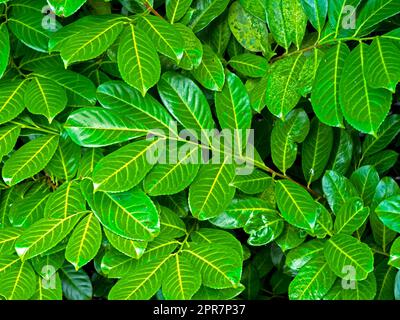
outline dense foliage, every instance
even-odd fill
[[[0,0],[0,224],[0,296],[5,299],[266,299],[400,299],[400,199],[398,154],[400,125],[399,105],[400,55],[400,0],[142,0]],[[215,148],[210,136],[204,144],[193,136],[211,129],[234,131],[235,147]],[[255,154],[245,152],[252,144],[248,137],[236,133],[253,128]],[[199,153],[220,161],[199,162]],[[171,157],[178,149],[183,156],[173,163]],[[160,161],[163,149],[168,155],[165,162]],[[245,173],[243,163],[255,168]],[[148,161],[149,152],[157,161]],[[227,155],[233,150],[234,162]],[[184,128],[191,134],[180,135]]]

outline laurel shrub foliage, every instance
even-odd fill
[[[400,219],[399,156],[400,1],[394,0],[0,0],[0,273],[0,296],[6,300],[173,299],[264,299],[285,298],[293,300],[387,300],[400,299]],[[233,162],[224,149],[179,135],[184,128],[194,133],[223,129],[233,132],[253,129],[254,143],[242,136],[237,136]],[[150,162],[146,156],[156,150],[173,151],[186,150],[178,161]],[[215,162],[190,161],[201,153],[220,160]],[[254,168],[243,174],[243,161]],[[244,152],[254,144],[253,157]]]

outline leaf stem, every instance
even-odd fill
[[[148,11],[149,11],[160,18],[164,20],[164,17],[161,16],[149,3],[145,0],[144,3],[144,4]]]
[[[33,130],[50,134],[54,134],[58,135],[59,133],[59,132],[51,130],[49,130],[42,128],[38,126],[30,126],[23,123],[20,123],[16,121],[10,121],[10,123],[18,125],[25,129],[29,129]]]

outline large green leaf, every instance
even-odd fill
[[[173,23],[180,20],[185,14],[190,7],[192,0],[166,0],[166,15],[168,19],[171,23]]]
[[[277,203],[280,211],[285,220],[296,227],[308,230],[314,230],[318,216],[318,207],[310,195],[303,188],[288,180],[281,180],[276,182],[276,191]]]
[[[215,102],[216,110],[219,122],[222,129],[228,129],[233,131],[234,150],[236,154],[242,154],[242,151],[247,141],[246,129],[250,129],[252,116],[252,112],[248,95],[245,87],[239,77],[229,72],[226,75],[226,79],[225,84],[221,92],[215,94]]]
[[[8,227],[0,229],[0,251],[2,255],[10,255],[14,253],[15,253],[14,245],[16,241],[20,236],[24,230],[21,228]]]
[[[379,174],[373,166],[363,166],[352,173],[350,180],[357,190],[360,196],[364,202],[367,206],[371,204],[377,186],[379,182]]]
[[[145,96],[148,90],[156,84],[160,77],[161,69],[159,60],[156,49],[144,30],[131,24],[125,28],[122,34],[118,50],[118,65],[122,78],[130,85],[137,89]]]
[[[231,184],[232,181],[235,175],[235,165],[231,163],[228,163],[228,156],[224,159],[221,159],[222,163],[218,164],[212,163],[206,164],[201,167],[197,177],[189,189],[189,204],[192,214],[200,220],[206,220],[215,217],[223,211],[228,206],[235,194],[235,189]]]
[[[300,75],[305,58],[302,54],[296,54],[296,55],[283,58],[272,65],[268,78],[266,98],[267,107],[272,114],[284,120],[288,114],[297,104],[301,98],[301,94],[299,93],[300,81]]]
[[[141,257],[144,253],[146,249],[147,245],[147,241],[137,241],[125,238],[118,235],[112,232],[105,228],[104,227],[104,232],[108,240],[113,247],[127,256],[137,259]]]
[[[304,243],[297,247],[292,250],[290,250],[286,257],[285,264],[289,269],[293,273],[297,274],[300,269],[304,266],[310,261],[315,258],[319,259],[317,258],[323,253],[324,247],[324,242],[320,240],[312,240]]]
[[[255,52],[262,52],[266,55],[269,50],[268,35],[266,24],[262,21],[250,14],[246,12],[240,3],[237,1],[230,6],[228,19],[230,28],[232,33],[238,42],[245,48],[250,51]]]
[[[390,229],[395,231],[399,233],[400,231],[400,196],[396,195],[389,198],[383,201],[376,207],[375,211],[377,215],[384,225]]]
[[[142,191],[138,189],[133,189],[124,193],[112,194],[99,191],[93,194],[93,203],[91,205],[95,215],[106,228],[120,236],[130,239],[143,241],[152,240],[160,232],[160,222],[158,213],[154,204],[148,196]]]
[[[19,125],[8,124],[1,127],[0,128],[0,157],[1,157],[8,154],[14,147],[20,134],[21,129]]]
[[[362,132],[367,134],[376,135],[379,128],[386,117],[390,108],[392,97],[389,91],[382,89],[376,89],[372,88],[368,85],[367,74],[367,64],[366,57],[369,47],[361,42],[350,54],[347,58],[344,65],[340,82],[339,93],[340,104],[345,118],[353,127]]]
[[[311,129],[302,146],[302,167],[304,176],[309,185],[321,177],[329,160],[333,144],[333,132],[332,128],[319,122],[315,117],[311,123]]]
[[[159,52],[172,59],[179,63],[179,62],[183,56],[184,42],[179,32],[174,31],[173,26],[164,20],[158,17],[149,15],[147,16],[142,16],[139,21],[139,25],[147,34],[149,38]]]
[[[321,300],[330,289],[334,283],[337,277],[323,257],[319,257],[313,259],[303,266],[290,284],[289,289],[289,298],[292,300]]]
[[[206,88],[210,90],[217,91],[221,91],[225,82],[225,77],[223,65],[218,57],[212,50],[209,46],[205,45],[203,47],[203,57],[199,66],[192,71],[192,76]]]
[[[220,15],[226,8],[229,4],[229,0],[195,0],[192,6],[195,10],[189,25],[193,30],[196,33],[200,31],[210,24],[210,22]]]
[[[372,43],[368,50],[367,59],[367,79],[370,86],[374,88],[383,88],[388,89],[394,93],[397,85],[400,80],[400,67],[397,62],[397,59],[400,54],[400,49],[392,40],[383,38],[377,37]]]
[[[16,202],[11,206],[10,211],[8,217],[10,221],[12,226],[25,228],[28,227],[38,220],[44,217],[44,210],[49,194],[44,194],[39,193],[22,199]]]
[[[207,99],[200,89],[192,80],[177,73],[171,72],[165,72],[162,76],[158,84],[158,91],[164,104],[172,115],[186,128],[192,130],[213,129],[215,126]]]
[[[331,239],[326,242],[324,252],[325,257],[332,271],[339,277],[344,278],[347,280],[354,281],[365,280],[373,270],[374,257],[371,249],[364,243],[363,243],[349,235],[341,234],[336,234]]]
[[[72,63],[92,59],[97,57],[105,51],[108,47],[112,45],[122,31],[123,29],[123,17],[119,16],[113,16],[104,15],[100,16],[88,16],[83,18],[79,23],[85,25],[83,29],[71,36],[62,43],[59,49],[65,66],[71,65]]]
[[[201,275],[203,284],[214,289],[233,288],[238,287],[241,275],[242,269],[241,259],[237,252],[230,248],[216,244],[211,247],[205,244],[194,244],[183,251],[183,257],[192,262],[193,266]]]
[[[146,135],[147,131],[141,124],[129,118],[124,117],[116,112],[111,111],[100,108],[81,108],[70,115],[64,125],[65,130],[73,141],[80,146],[89,147],[100,147],[123,142]]]
[[[0,270],[3,272],[0,272],[0,295],[9,300],[27,300],[34,294],[36,285],[36,277],[34,271],[31,266],[29,262],[21,262],[18,258],[16,261],[14,256],[2,256],[0,259]]]
[[[339,43],[328,51],[323,57],[318,69],[315,80],[315,84],[312,91],[311,100],[315,114],[316,114],[320,121],[328,125],[342,127],[343,125],[342,113],[339,102],[339,86],[345,61],[350,52],[346,44],[344,43]]]
[[[160,130],[164,130],[164,136],[171,132],[174,133],[174,129],[171,123],[173,119],[157,100],[150,95],[142,97],[139,91],[136,90],[121,81],[110,81],[99,86],[97,90],[97,98],[104,108],[109,109],[122,115],[130,118],[139,125],[139,128],[154,129],[156,135]]]
[[[90,214],[82,220],[76,227],[73,232],[68,242],[66,249],[65,256],[68,261],[78,269],[85,265],[94,258],[100,248],[102,238],[101,227],[99,222],[93,214]]]
[[[151,170],[160,154],[160,152],[157,153],[162,147],[163,140],[141,140],[127,145],[110,154],[99,161],[94,170],[93,175],[94,189],[99,191],[120,192],[129,190],[143,180],[147,173]]]
[[[61,16],[67,17],[70,16],[76,12],[86,1],[84,0],[48,0],[48,2],[56,15]]]
[[[372,0],[365,4],[358,16],[357,27],[358,27],[355,31],[354,36],[359,35],[359,36],[367,34],[377,27],[375,26],[382,21],[395,15],[400,13],[400,3],[395,0]]]
[[[166,272],[169,276],[164,278],[162,284],[162,291],[165,298],[169,300],[187,300],[191,299],[193,295],[197,292],[201,285],[201,278],[200,274],[196,271],[191,262],[183,256],[177,254],[167,261],[168,266]]]
[[[44,218],[36,222],[25,231],[17,241],[15,247],[16,250],[21,259],[26,260],[32,258],[53,248],[66,237],[78,222],[82,215],[83,214],[76,214],[60,219],[52,219]]]
[[[353,233],[357,230],[364,224],[368,217],[370,212],[368,207],[364,207],[362,200],[360,198],[354,197],[346,201],[337,214],[334,226],[335,233],[342,233],[351,235]]]
[[[229,60],[229,65],[230,65],[241,74],[245,75],[245,76],[257,78],[265,76],[267,73],[268,67],[268,61],[264,58],[254,54],[247,53],[243,53],[234,57]]]
[[[0,125],[14,119],[23,111],[25,107],[24,102],[24,96],[27,86],[28,82],[25,80],[18,80],[14,81],[0,81]]]
[[[320,33],[321,33],[322,29],[323,29],[328,11],[328,0],[301,0],[301,2],[303,9],[314,28]]]
[[[34,77],[31,81],[26,89],[25,93],[25,97],[24,101],[27,108],[31,113],[36,114],[41,114],[45,116],[48,120],[51,123],[55,116],[61,112],[65,108],[67,104],[67,96],[65,90],[61,86],[50,80],[42,78]]]
[[[6,162],[3,168],[2,173],[3,180],[10,186],[17,184],[27,178],[29,178],[43,170],[54,154],[58,144],[58,136],[54,135],[47,135],[35,139],[27,143],[15,152]]]

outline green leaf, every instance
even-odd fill
[[[267,2],[268,25],[276,42],[281,46],[287,50],[290,46],[293,42],[299,50],[306,30],[307,22],[307,17],[301,5],[300,0],[279,0],[277,1],[271,1]]]
[[[225,77],[223,65],[218,57],[212,50],[209,46],[205,45],[203,47],[203,57],[199,66],[192,71],[193,76],[201,85],[207,89],[215,91],[221,91],[224,85],[225,81]]]
[[[338,173],[343,175],[347,173],[351,164],[353,153],[354,143],[349,133],[346,130],[342,129],[340,131],[340,135],[336,132],[336,136],[334,136],[334,140],[337,139],[340,141],[335,145],[334,143],[333,149],[332,156],[330,161],[327,167]]]
[[[374,166],[377,171],[379,175],[383,175],[396,164],[400,154],[392,150],[385,150],[364,159],[361,163],[361,165],[365,166],[369,165]]]
[[[265,56],[269,50],[268,37],[268,31],[265,23],[252,15],[246,12],[239,2],[237,1],[230,6],[228,19],[230,28],[232,33],[238,42],[246,49],[252,52],[263,52]]]
[[[14,119],[23,111],[25,107],[24,102],[24,96],[27,86],[28,82],[26,80],[6,81],[0,81],[0,125]]]
[[[68,261],[77,269],[79,269],[86,264],[92,260],[95,256],[100,248],[102,238],[101,227],[98,220],[93,214],[89,214],[89,215],[79,222],[79,223],[74,230],[68,242],[66,249],[65,256]]]
[[[157,51],[179,63],[179,62],[183,56],[184,42],[182,38],[179,33],[174,30],[173,26],[164,20],[159,18],[159,17],[147,15],[148,16],[142,16],[139,21],[138,26],[140,26],[142,30],[146,32],[148,37],[154,45]]]
[[[384,259],[382,262],[377,265],[375,269],[375,273],[377,285],[377,291],[375,299],[378,300],[394,300],[394,289],[393,291],[395,281],[396,273],[396,269],[392,266],[388,265],[388,259]]]
[[[52,9],[56,15],[61,16],[67,17],[70,16],[76,12],[86,1],[87,0],[48,0],[48,2],[52,8]]]
[[[246,144],[248,138],[245,130],[250,129],[252,117],[252,112],[248,95],[245,87],[241,81],[240,78],[233,74],[227,71],[225,84],[221,92],[217,92],[215,95],[215,104],[217,116],[222,129],[229,129],[233,131],[234,139],[235,154],[242,154],[243,149]]]
[[[239,0],[240,3],[246,11],[255,16],[261,20],[265,22],[267,22],[267,2],[269,1],[263,0]]]
[[[143,187],[146,193],[152,196],[176,194],[187,188],[193,181],[196,177],[201,165],[199,164],[200,154],[200,149],[196,146],[187,144],[179,147],[172,147],[174,154],[179,154],[179,158],[175,161],[171,159],[170,163],[165,164],[161,163],[154,166],[146,177],[143,182]]]
[[[249,53],[244,53],[234,57],[229,60],[229,65],[235,69],[238,72],[246,76],[256,78],[260,78],[265,76],[269,67],[268,62],[265,58]]]
[[[367,206],[371,204],[376,188],[379,182],[379,174],[373,166],[363,166],[352,173],[350,180],[357,190],[364,202]]]
[[[186,128],[192,130],[213,129],[215,126],[207,99],[201,90],[192,80],[174,72],[165,72],[162,76],[158,84],[158,91],[164,104],[172,115]]]
[[[390,229],[399,233],[400,231],[400,196],[396,195],[389,198],[383,201],[376,207],[375,211],[377,215],[383,224]]]
[[[189,260],[185,259],[185,256],[176,255],[167,261],[167,269],[166,274],[171,275],[168,277],[164,277],[162,284],[162,291],[165,298],[169,300],[187,300],[191,299],[193,295],[197,292],[201,285],[201,277],[199,273],[195,270],[192,264]]]
[[[300,81],[300,75],[305,58],[302,54],[297,54],[294,56],[289,56],[282,59],[273,64],[270,70],[267,86],[266,101],[267,106],[271,113],[283,120],[287,117],[289,112],[295,107],[301,98],[301,94],[299,93]]]
[[[8,265],[7,270],[0,273],[0,295],[4,297],[8,300],[27,300],[35,293],[36,278],[35,274],[29,262],[22,262],[19,260],[14,261],[14,256],[10,256],[10,258],[5,258],[9,261],[11,260]],[[0,258],[0,269],[4,268],[5,257]]]
[[[146,249],[147,245],[147,241],[137,241],[121,237],[105,228],[104,227],[104,232],[108,240],[113,247],[124,254],[124,255],[128,256],[132,258],[139,259],[144,253]]]
[[[213,289],[205,286],[201,286],[199,290],[192,298],[192,300],[219,300],[224,301],[233,299],[243,292],[245,288],[241,283],[237,288],[219,289]]]
[[[314,260],[318,260],[318,256],[319,258],[323,252],[324,248],[324,241],[318,240],[312,240],[307,242],[306,242],[295,248],[289,251],[286,257],[285,264],[292,273],[297,274],[309,261]]]
[[[118,50],[118,67],[122,77],[127,83],[140,91],[143,96],[145,96],[148,90],[156,84],[160,77],[161,69],[159,60],[156,49],[144,30],[136,26],[129,24],[122,33]]]
[[[188,234],[186,230],[185,223],[180,219],[176,213],[166,207],[161,207],[160,216],[160,233],[164,239],[173,239],[182,237]]]
[[[267,244],[279,237],[282,232],[284,227],[284,223],[283,219],[279,216],[277,211],[271,209],[267,209],[259,212],[255,208],[251,213],[249,218],[244,226],[244,231],[249,234],[248,243],[253,246],[259,246]]]
[[[193,30],[196,33],[200,31],[210,24],[210,22],[214,20],[217,17],[225,10],[229,3],[229,0],[195,0],[192,7],[195,11],[193,15],[189,25]]]
[[[228,13],[227,11],[219,17],[214,21],[210,27],[210,33],[206,41],[211,47],[218,56],[221,57],[223,56],[228,46],[229,42],[231,38],[231,31],[229,27],[228,18]]]
[[[128,276],[122,279],[114,286],[112,288],[108,296],[108,300],[148,300],[158,291],[160,287],[168,266],[166,262],[170,259],[170,255],[165,258],[159,259],[150,262],[144,263],[139,262],[133,272]]]
[[[340,82],[339,93],[340,104],[345,118],[353,127],[362,132],[376,136],[378,130],[388,113],[390,108],[392,97],[389,91],[382,89],[374,89],[369,87],[367,79],[367,64],[366,57],[369,47],[362,43],[354,49],[347,58],[344,65]]]
[[[27,143],[19,149],[6,161],[2,171],[3,180],[10,186],[17,184],[27,178],[29,178],[43,170],[54,154],[58,144],[58,136],[54,135],[46,135],[38,138]]]
[[[35,293],[31,299],[32,300],[57,300],[61,301],[62,299],[62,285],[61,280],[58,274],[55,275],[55,276],[50,279],[44,279],[40,277],[37,277],[36,282],[36,286],[37,288]]]
[[[395,242],[392,245],[390,251],[389,265],[396,267],[394,268],[400,269],[400,238],[397,238]]]
[[[19,238],[23,231],[21,228],[7,227],[0,229],[0,251],[2,255],[11,255],[16,252],[15,251],[14,246],[17,239]]]
[[[27,260],[45,252],[53,248],[66,237],[78,222],[82,215],[83,214],[76,214],[66,218],[58,219],[52,219],[44,218],[36,222],[27,229],[16,242],[15,249],[22,260]]]
[[[397,58],[400,54],[400,49],[392,40],[383,38],[377,37],[369,47],[367,57],[367,80],[369,85],[374,88],[386,88],[394,93],[400,78],[400,68],[397,62]]]
[[[318,32],[320,34],[324,26],[328,11],[328,0],[301,0],[301,3],[305,13],[313,26]]]
[[[353,36],[361,36],[367,34],[375,29],[377,24],[384,20],[393,16],[400,13],[400,4],[395,0],[374,0],[369,2],[363,7],[358,16],[357,26],[358,26]]]
[[[72,265],[68,264],[61,269],[60,276],[62,281],[62,285],[63,295],[69,300],[88,300],[92,299],[93,291],[92,284],[88,275],[82,270],[76,271]]]
[[[313,259],[303,266],[290,284],[289,289],[289,298],[292,300],[321,300],[328,292],[336,280],[336,275],[330,268],[328,264],[323,257],[319,257]]]
[[[147,131],[142,125],[130,118],[124,117],[116,112],[111,111],[101,108],[81,108],[70,115],[64,125],[66,131],[72,140],[72,141],[81,146],[94,148],[104,146],[115,144],[123,142],[146,135]]]
[[[325,243],[324,254],[326,259],[331,269],[339,277],[347,279],[345,280],[358,281],[367,279],[369,273],[373,272],[374,266],[373,268],[374,259],[372,251],[367,245],[354,238],[351,236],[343,234],[337,234]]]
[[[354,186],[350,181],[350,180],[334,171],[328,170],[330,171],[326,171],[325,175],[323,176],[322,183],[323,190],[328,202],[330,207],[334,213],[338,213],[341,208],[346,202],[350,197],[359,196]]]
[[[350,53],[350,51],[345,43],[340,43],[328,50],[322,59],[322,61],[319,65],[311,95],[311,100],[314,111],[320,121],[330,126],[343,127],[343,118],[339,100],[339,86],[343,73],[342,74],[346,59]]]
[[[297,145],[305,140],[309,132],[310,122],[306,113],[301,109],[295,109],[289,113],[284,121],[281,120],[277,121],[272,131],[271,138],[271,153],[273,162],[284,174],[293,165],[296,159],[298,146]]]
[[[137,185],[153,167],[160,154],[156,152],[159,151],[163,146],[163,140],[154,139],[156,140],[143,140],[131,143],[117,150],[100,160],[95,167],[93,174],[94,190],[98,191],[121,192],[126,191]]]
[[[185,70],[191,70],[198,67],[202,61],[203,51],[203,47],[201,41],[198,39],[190,28],[180,23],[179,23],[172,25],[180,34],[183,39],[184,47],[183,56],[178,66]]]
[[[355,288],[353,289],[347,290],[343,290],[342,293],[342,299],[345,300],[352,300],[350,301],[359,300],[373,300],[376,294],[377,288],[376,279],[374,274],[370,272],[367,279],[362,281],[356,281],[354,284]]]
[[[319,122],[317,118],[314,118],[311,122],[311,129],[302,146],[302,165],[303,173],[308,185],[317,180],[323,175],[326,166],[329,160],[333,144],[333,132],[332,128]]]
[[[354,197],[346,201],[337,214],[337,217],[335,221],[334,228],[335,233],[341,233],[350,235],[357,230],[364,224],[368,217],[370,212],[368,207],[364,207],[362,200],[359,198]]]
[[[55,116],[61,112],[65,108],[67,104],[67,96],[65,90],[59,85],[52,81],[47,79],[34,77],[30,82],[25,92],[25,104],[27,108],[31,113],[44,115],[48,120],[50,124]]]
[[[235,165],[231,163],[228,163],[228,157],[223,160],[221,164],[217,164],[211,163],[203,165],[200,169],[197,177],[191,185],[189,189],[189,204],[192,214],[200,220],[206,220],[215,217],[223,211],[229,204],[233,198],[235,193],[235,189],[231,184],[232,181],[235,175]]]
[[[80,184],[77,180],[64,184],[53,193],[51,195],[47,200],[46,205],[44,209],[44,213],[47,218],[60,219],[66,218],[76,214],[81,213],[86,210],[85,201],[80,188]]]
[[[81,148],[71,140],[64,130],[61,136],[58,147],[53,157],[48,164],[44,170],[52,177],[52,180],[56,180],[56,179],[69,181],[70,179],[74,178],[78,170],[81,156]]]
[[[44,217],[44,210],[49,194],[43,195],[39,193],[22,199],[16,202],[11,206],[10,211],[8,217],[10,221],[12,226],[25,228],[30,226],[35,222]]]
[[[175,130],[171,124],[173,119],[170,115],[156,99],[149,95],[142,97],[139,92],[121,81],[110,81],[99,86],[97,90],[97,96],[99,101],[103,107],[124,116],[132,119],[136,125],[138,129],[154,129],[156,135],[160,135],[160,130],[165,130],[164,135],[170,132],[175,134],[176,128]],[[147,130],[151,133],[153,131]]]
[[[193,265],[196,271],[200,272],[202,279],[202,283],[207,286],[215,289],[234,288],[238,287],[241,275],[242,269],[241,259],[237,252],[230,248],[216,244],[210,248],[209,245],[201,244],[194,244],[189,247],[191,248],[183,250],[183,258],[188,259]]]
[[[10,42],[9,33],[6,24],[4,24],[4,23],[0,25],[0,43],[2,43],[2,50],[0,54],[0,79],[2,78],[7,68],[9,62],[10,52]]]
[[[115,41],[123,29],[123,21],[121,16],[111,16],[105,15],[103,16],[90,16],[82,18],[83,20],[79,22],[84,24],[85,28],[74,34],[64,41],[59,49],[65,66],[71,65],[75,62],[84,61],[98,57],[101,54]]]
[[[177,21],[178,21],[183,17],[190,7],[192,0],[166,0],[166,15],[168,19],[172,24]]]
[[[254,170],[251,174],[247,175],[236,175],[232,183],[235,187],[244,193],[252,195],[259,193],[265,190],[274,183],[272,177],[265,173],[259,170]]]
[[[133,189],[123,193],[114,194],[97,191],[93,196],[93,199],[94,213],[101,223],[107,228],[118,235],[129,239],[145,241],[151,240],[160,232],[160,223],[157,209],[149,197],[142,191],[138,189]]]
[[[60,69],[56,68],[50,69],[39,68],[35,68],[34,73],[35,76],[51,80],[66,89],[68,98],[70,104],[83,105],[93,105],[96,103],[95,86],[89,79],[82,75],[78,73],[67,70]]]
[[[49,21],[42,15],[42,9],[45,4],[28,0],[22,0],[10,7],[11,12],[8,18],[8,26],[14,35],[23,43],[34,50],[47,53],[49,36],[52,32],[56,31],[59,27],[56,22]]]
[[[296,227],[308,230],[314,230],[318,216],[318,210],[316,204],[310,195],[303,188],[288,180],[281,180],[276,182],[276,187],[275,191],[277,199],[277,204],[282,215],[286,221]]]
[[[385,149],[400,132],[400,115],[394,114],[387,117],[380,128],[377,133],[377,137],[367,136],[364,141],[362,147],[363,157],[367,157],[377,153]]]
[[[14,147],[20,134],[21,129],[19,125],[8,124],[1,127],[0,128],[0,157],[6,155],[11,152],[11,151]]]

